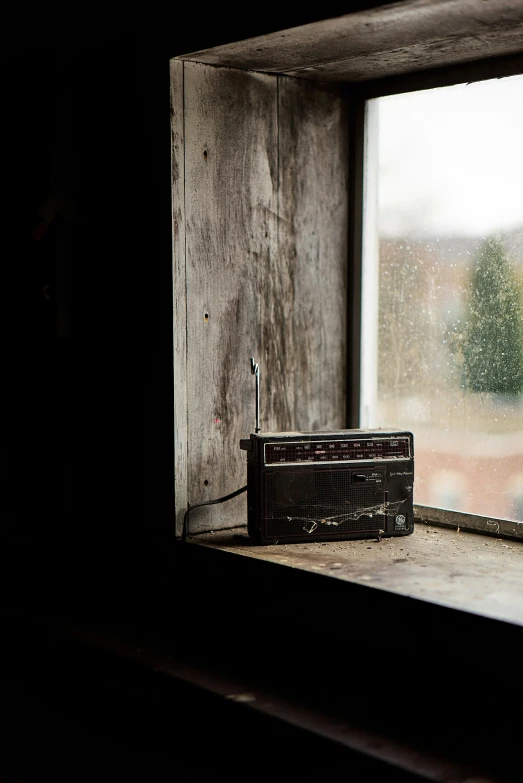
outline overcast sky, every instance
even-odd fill
[[[499,230],[523,227],[523,75],[467,85],[462,85],[376,99],[379,107],[379,177],[378,184],[380,233],[385,236],[426,235],[444,236],[459,235],[485,236]]]

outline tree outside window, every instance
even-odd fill
[[[504,245],[498,237],[490,237],[484,243],[480,253],[478,263],[472,275],[467,315],[461,337],[462,383],[464,388],[476,393],[490,393],[497,396],[519,396],[523,391],[523,311],[521,287],[509,260]]]

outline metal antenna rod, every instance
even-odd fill
[[[259,366],[251,356],[251,373],[255,375],[256,389],[256,420],[255,433],[258,433],[260,431],[259,422]]]

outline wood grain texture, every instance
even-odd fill
[[[347,250],[347,109],[340,92],[307,82],[186,62],[184,72],[186,257],[187,261],[187,501],[193,505],[225,496],[246,484],[246,458],[238,443],[255,429],[255,379],[250,370],[250,356],[260,363],[262,431],[341,428],[345,425]],[[246,522],[246,495],[242,495],[226,503],[194,509],[190,517],[190,531],[226,528]]]
[[[187,318],[186,299],[185,220],[184,189],[185,185],[184,154],[183,74],[185,65],[180,61],[172,60],[170,64],[171,99],[171,146],[173,250],[173,353],[174,375],[174,437],[175,459],[175,514],[177,535],[181,535],[183,528],[183,518],[187,505],[187,433],[186,324]]]
[[[523,5],[520,0],[497,0],[491,3],[480,0],[406,0],[321,21],[185,55],[186,59],[224,66],[276,73],[299,75],[304,78],[349,82],[379,78],[396,73],[405,73],[423,68],[448,65],[476,58],[485,58],[523,51]]]
[[[272,291],[268,299],[278,311],[275,318],[266,313],[263,320],[264,361],[270,374],[263,387],[263,399],[269,404],[269,425],[272,430],[314,430],[343,428],[346,424],[345,411],[346,388],[348,169],[348,114],[345,100],[336,92],[296,79],[279,77],[279,255],[267,279]]]
[[[517,54],[523,50],[523,22],[519,22],[512,28],[504,30],[502,35],[495,29],[461,36],[458,43],[455,35],[439,37],[418,43],[410,43],[391,49],[347,57],[338,61],[308,68],[290,69],[285,73],[303,78],[332,82],[349,83],[363,82],[373,79],[411,73],[444,65],[457,65],[463,63],[511,54]]]
[[[263,308],[264,276],[270,257],[277,255],[277,96],[274,77],[186,63],[185,95],[188,322],[189,456],[188,471],[189,503],[194,504],[229,494],[246,483],[246,454],[239,449],[239,439],[248,436],[254,425],[254,380],[250,368],[250,357],[258,358],[261,353],[260,316]],[[225,504],[195,510],[191,516],[191,531],[202,527],[227,527],[246,518],[246,497],[242,495]]]

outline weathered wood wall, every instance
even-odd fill
[[[345,426],[346,392],[348,111],[342,93],[307,81],[174,60],[172,66],[174,343],[176,472],[175,481],[177,530],[180,535],[187,505],[226,496],[246,483],[246,460],[238,441],[255,430],[255,380],[250,368],[251,355],[260,365],[262,431],[278,431],[339,428]],[[242,495],[226,503],[194,510],[191,514],[191,532],[229,527],[246,522],[246,496]]]
[[[359,10],[291,28],[283,34],[281,30],[186,54],[183,59],[197,62],[253,71],[284,74],[321,81],[355,83],[438,67],[456,65],[472,61],[521,53],[523,45],[523,5],[520,0],[497,0],[493,3],[482,0],[401,0],[401,2],[373,3],[374,7]]]

